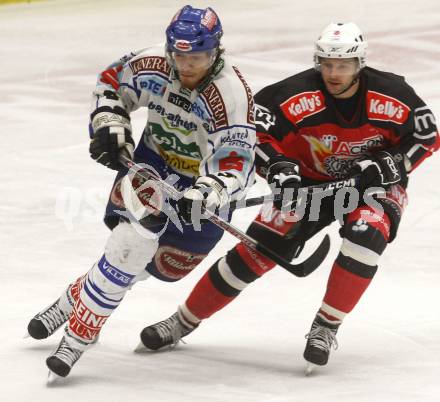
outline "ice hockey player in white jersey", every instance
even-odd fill
[[[96,341],[103,325],[134,283],[151,275],[163,281],[175,281],[181,279],[199,264],[221,238],[223,232],[209,222],[197,227],[190,225],[193,201],[202,202],[210,208],[220,207],[235,197],[241,197],[254,180],[255,127],[253,117],[253,100],[251,91],[237,68],[229,64],[219,43],[223,32],[219,18],[212,8],[198,9],[187,5],[177,12],[166,31],[166,46],[154,47],[124,57],[101,73],[94,93],[90,125],[90,155],[98,162],[118,172],[110,195],[104,221],[112,232],[106,244],[104,253],[88,272],[70,284],[56,301],[33,318],[28,325],[29,335],[37,340],[47,338],[67,322],[60,344],[46,361],[51,378],[67,376],[76,362],[87,348]],[[131,220],[139,205],[147,205],[155,196],[153,189],[148,188],[139,193],[134,190],[142,183],[131,179],[119,161],[122,153],[131,157],[138,163],[145,163],[165,180],[171,176],[178,179],[176,187],[185,193],[176,206],[170,201],[171,207],[176,207],[184,225],[173,219],[163,220],[163,212],[155,210],[141,220],[142,227]],[[148,121],[136,150],[131,131],[130,113],[141,107],[148,108]]]

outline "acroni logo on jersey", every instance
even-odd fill
[[[376,148],[382,147],[384,143],[384,138],[381,134],[370,138],[366,138],[359,141],[341,141],[338,145],[335,154],[351,155],[353,156],[365,154],[366,152]]]
[[[325,109],[326,108],[325,103],[324,97],[321,91],[309,91],[301,93],[291,97],[280,105],[286,117],[290,120],[295,124],[301,122],[305,118],[309,116],[313,115]]]
[[[403,124],[407,119],[410,112],[410,108],[400,101],[392,97],[373,91],[367,91],[367,115],[370,120],[378,120],[391,121],[397,124]]]

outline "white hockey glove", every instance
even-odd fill
[[[92,136],[89,151],[92,158],[98,162],[114,170],[118,170],[122,167],[119,162],[119,156],[124,150],[128,157],[132,159],[135,145],[131,133],[131,127],[130,118],[128,114],[122,106],[120,106],[120,101],[118,95],[108,89],[104,93],[105,100],[99,103],[104,105],[99,107],[91,114]]]
[[[298,194],[298,190],[301,186],[301,178],[299,172],[300,170],[299,163],[295,160],[282,155],[278,155],[269,160],[269,165],[266,176],[268,184],[275,187],[277,190],[281,192],[282,200],[274,202],[274,206],[278,209],[287,208],[293,208],[296,204]]]
[[[198,178],[193,186],[185,192],[183,196],[178,202],[178,206],[179,214],[185,223],[189,224],[200,223],[203,219],[203,211],[207,209],[213,212],[228,203],[229,199],[227,181],[232,179],[236,181],[236,179],[232,176],[227,174],[221,177],[212,175],[202,176]]]

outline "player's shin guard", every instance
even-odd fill
[[[389,218],[385,215],[380,219],[374,219],[360,211],[356,211],[351,214],[343,229],[343,242],[338,256],[332,268],[328,282],[327,289],[320,312],[322,318],[331,321],[341,322],[346,314],[352,311],[371,282],[377,270],[377,263],[387,244],[389,237]]]
[[[346,314],[352,311],[369,285],[377,270],[377,263],[387,244],[389,236],[389,220],[385,214],[381,220],[365,220],[361,212],[355,211],[349,218],[343,229],[344,238],[340,252],[333,266],[328,280],[326,293],[322,304],[315,318],[310,332],[307,336],[307,342],[303,357],[309,362],[319,365],[327,364],[330,349],[337,344],[335,336],[338,329]]]
[[[108,318],[121,302],[137,274],[141,273],[146,265],[150,261],[157,249],[157,239],[147,239],[141,236],[126,222],[117,226],[113,231],[107,243],[105,253],[85,276],[72,312],[63,338],[57,350],[47,360],[47,364],[50,370],[59,376],[66,376],[83,351],[97,338],[101,329]]]
[[[244,288],[265,273],[274,267],[273,263],[253,251],[248,249],[240,243],[225,256],[216,262],[205,274],[196,285],[183,306],[181,306],[181,310],[184,316],[188,321],[196,324],[202,320],[209,317],[216,312],[220,310],[237,297]]]
[[[260,273],[261,269],[255,262],[250,268],[248,264],[241,255],[239,245],[218,261],[209,269],[199,281],[184,304],[178,307],[178,311],[168,318],[155,324],[145,327],[140,335],[141,342],[136,349],[137,353],[147,350],[157,350],[169,346],[174,346],[184,337],[191,333],[203,319],[207,318],[227,305],[249,284],[260,276],[254,270]]]

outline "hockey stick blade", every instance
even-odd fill
[[[270,249],[263,250],[262,244],[258,246],[257,249],[260,253],[265,255],[292,274],[299,277],[303,277],[307,276],[313,272],[322,264],[326,257],[330,249],[330,237],[326,234],[317,249],[307,258],[303,261],[299,263],[295,264],[290,263],[281,257],[277,255],[272,253]]]
[[[297,264],[293,264],[266,246],[260,243],[256,240],[221,218],[207,210],[206,212],[211,222],[231,234],[242,242],[247,247],[259,252],[259,253],[268,258],[294,275],[298,277],[306,277],[319,267],[326,257],[330,249],[330,239],[328,235],[326,235],[319,246],[312,255],[302,262]]]

